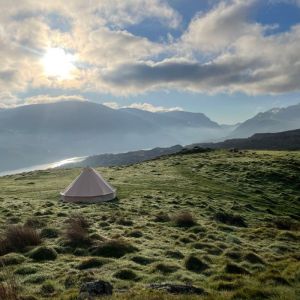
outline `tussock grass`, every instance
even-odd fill
[[[181,227],[191,227],[197,224],[195,217],[189,212],[187,211],[183,211],[173,216],[173,220],[176,226]]]
[[[300,209],[299,195],[300,161],[300,152],[244,151],[240,153],[216,151],[171,156],[131,166],[100,169],[105,178],[112,178],[111,183],[118,188],[119,201],[88,205],[65,203],[59,201],[59,191],[69,184],[79,173],[78,169],[38,171],[0,178],[1,197],[0,203],[0,259],[6,260],[6,265],[0,268],[0,282],[8,281],[5,273],[8,269],[21,284],[18,297],[29,297],[65,300],[77,299],[80,286],[85,282],[104,278],[115,286],[115,295],[106,300],[145,299],[156,300],[160,299],[201,300],[267,299],[274,300],[300,299],[299,225]],[[208,294],[196,295],[176,295],[163,291],[149,290],[146,286],[153,283],[188,284],[204,289]],[[5,235],[11,226],[30,228],[39,239],[38,244],[26,241],[14,250],[10,247]],[[56,260],[35,260],[29,256],[40,247],[52,248],[57,254]],[[188,211],[196,222],[183,227],[176,225],[172,217]],[[219,219],[215,216],[221,212]]]
[[[10,225],[6,230],[4,237],[1,242],[1,248],[0,250],[2,254],[7,253],[11,251],[23,251],[26,247],[31,246],[39,245],[41,242],[40,237],[37,231],[33,228],[28,226],[16,225]]]

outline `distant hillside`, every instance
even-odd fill
[[[185,127],[190,127],[199,128],[199,127],[220,129],[220,125],[217,123],[210,120],[207,116],[202,113],[197,113],[181,111],[159,112],[155,113],[147,111],[131,108],[125,108],[121,111],[125,111],[133,115],[139,117],[152,123],[158,125],[162,127],[172,127],[176,128]]]
[[[64,168],[92,166],[90,167],[105,166],[111,166],[128,165],[141,162],[159,157],[165,155],[177,153],[184,148],[180,145],[176,145],[168,148],[159,148],[159,147],[149,150],[145,150],[133,151],[125,153],[115,154],[106,154],[91,156],[79,162],[74,163],[66,164],[62,166]]]
[[[160,113],[153,113],[141,110],[125,109],[116,110],[103,105],[86,101],[66,101],[68,102],[48,103],[22,106],[14,108],[0,110],[0,155],[0,171],[16,169],[47,163],[75,156],[90,156],[94,154],[109,153],[117,153],[157,147],[167,147],[178,144],[185,144],[218,140],[226,134],[224,129],[201,113],[180,112]]]
[[[92,167],[103,166],[113,166],[128,165],[145,161],[160,157],[166,155],[180,153],[196,152],[205,152],[210,149],[226,149],[233,148],[246,149],[285,150],[296,150],[300,149],[300,129],[297,130],[275,133],[256,134],[249,138],[241,139],[233,139],[218,143],[201,143],[188,145],[184,147],[180,145],[164,148],[156,148],[149,150],[131,151],[131,152],[115,154],[104,154],[87,157],[87,158],[79,162],[62,165],[63,168],[92,166]],[[192,149],[196,147],[200,147],[200,149]]]
[[[233,138],[248,137],[256,133],[273,132],[277,132],[291,130],[295,129],[300,128],[300,104],[295,105],[284,108],[274,108],[268,111],[258,114],[252,118],[240,124],[229,136]]]
[[[215,143],[201,143],[197,146],[213,148],[217,149],[224,148],[254,149],[279,150],[300,150],[300,129],[295,130],[287,131],[275,133],[258,133],[248,138],[240,139],[230,139],[223,142]]]

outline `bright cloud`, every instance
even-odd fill
[[[164,112],[177,111],[181,111],[184,110],[180,107],[170,107],[170,108],[159,106],[155,106],[149,103],[133,103],[129,105],[125,106],[122,106],[116,102],[104,102],[103,105],[107,106],[114,109],[127,108],[133,108],[147,111],[152,112]]]
[[[34,96],[26,98],[25,101],[26,104],[35,104],[48,103],[52,103],[64,101],[87,101],[87,99],[80,95],[61,95],[57,96],[45,95],[36,95],[38,96]]]
[[[51,88],[64,94],[87,92],[108,93],[115,95],[131,95],[157,90],[186,90],[198,93],[240,92],[248,94],[271,94],[299,92],[300,64],[300,21],[292,26],[288,32],[272,31],[273,26],[260,24],[251,18],[251,12],[258,4],[259,0],[229,0],[219,1],[207,11],[196,13],[184,30],[181,13],[171,7],[168,0],[115,0],[91,1],[76,0],[72,1],[0,0],[1,7],[0,16],[0,104],[13,105],[20,102],[20,94],[38,89],[47,94]],[[76,55],[76,63],[72,64],[72,76],[64,76],[63,80],[58,80],[58,76],[47,76],[42,59],[50,49],[56,49]],[[142,27],[143,21],[157,24],[169,32],[169,38],[156,40],[130,30],[130,26]],[[46,69],[53,71],[54,64],[49,63]],[[176,38],[171,35],[175,29],[179,33]],[[59,63],[55,69],[62,73]],[[290,1],[296,5],[299,0]],[[142,108],[145,103],[137,103]]]

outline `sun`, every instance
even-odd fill
[[[71,53],[67,53],[64,49],[60,48],[48,48],[42,59],[42,63],[44,70],[45,76],[50,77],[61,80],[71,79],[72,78],[72,74],[75,70],[76,69],[74,64],[75,60],[75,56]]]

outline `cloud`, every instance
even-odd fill
[[[0,97],[0,103],[7,105],[14,105],[20,101],[18,95],[25,92],[29,95],[31,90],[57,90],[64,94],[90,92],[110,93],[114,95],[130,95],[160,89],[169,89],[186,90],[203,93],[234,92],[241,92],[249,94],[272,94],[299,91],[300,65],[300,25],[295,24],[289,31],[275,33],[268,26],[252,21],[249,15],[251,11],[259,1],[226,0],[220,1],[207,12],[200,12],[193,18],[182,36],[164,41],[152,41],[145,37],[131,33],[127,30],[128,26],[138,24],[146,20],[150,22],[159,22],[168,30],[181,27],[181,15],[169,5],[167,0],[104,0],[100,1],[90,0],[88,4],[84,0],[65,1],[55,0],[49,1],[27,0],[0,0],[3,8],[0,13],[0,90],[3,95],[12,95],[12,97]],[[41,61],[44,54],[49,47],[61,47],[77,56],[76,71],[72,79],[60,80],[46,76]],[[55,23],[55,17],[62,19],[61,23]]]
[[[263,26],[255,23],[249,23],[247,19],[250,10],[257,1],[255,0],[235,0],[233,1],[222,1],[213,9],[204,14],[198,14],[191,22],[187,30],[183,35],[181,39],[182,43],[185,47],[190,46],[193,50],[212,51],[220,51],[229,46],[241,36],[248,35],[258,34],[263,30]]]
[[[278,94],[299,91],[300,89],[298,82],[300,77],[300,25],[293,26],[289,31],[265,35],[267,28],[248,20],[247,13],[255,1],[223,1],[213,9],[204,15],[197,16],[191,23],[187,31],[174,47],[179,49],[178,55],[170,58],[159,61],[147,60],[118,65],[101,73],[101,81],[107,83],[103,87],[114,93],[125,95],[160,89],[175,89],[206,93],[215,93],[224,92],[228,93],[239,92],[250,94]]]
[[[79,95],[61,95],[57,96],[45,95],[36,95],[38,96],[34,96],[26,98],[25,99],[25,104],[35,104],[48,103],[52,103],[64,101],[88,101],[83,96]]]
[[[149,103],[133,103],[129,105],[125,106],[121,106],[116,102],[103,102],[105,103],[101,103],[104,105],[114,109],[127,108],[133,108],[141,110],[143,110],[151,112],[164,112],[177,111],[181,111],[184,110],[180,107],[172,107],[168,108],[160,106],[155,106]]]

